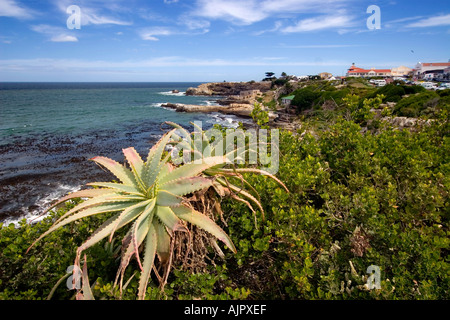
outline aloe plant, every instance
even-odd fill
[[[182,128],[173,124],[176,128],[166,134],[151,148],[145,162],[133,147],[122,150],[130,168],[104,156],[90,159],[110,171],[121,182],[95,182],[86,184],[93,188],[74,192],[62,198],[52,205],[46,212],[59,204],[74,198],[87,198],[87,200],[79,204],[59,218],[48,230],[35,240],[28,250],[37,242],[50,233],[76,220],[103,213],[115,213],[112,217],[106,220],[87,240],[78,247],[74,264],[79,267],[82,252],[105,238],[112,240],[116,231],[128,225],[129,228],[122,240],[122,253],[120,265],[116,275],[115,286],[119,282],[121,291],[125,271],[132,257],[135,257],[141,271],[138,292],[138,299],[144,299],[152,268],[163,287],[170,269],[174,231],[189,232],[186,226],[186,222],[197,226],[223,242],[231,251],[236,252],[236,248],[230,238],[212,219],[197,211],[187,199],[187,195],[212,187],[221,195],[230,195],[235,199],[246,203],[254,211],[251,205],[238,195],[242,195],[255,202],[263,213],[261,203],[248,192],[239,187],[228,182],[226,177],[237,177],[241,179],[244,172],[262,172],[255,169],[225,169],[228,161],[226,156],[214,156],[204,157],[200,163],[192,162],[176,167],[170,162],[170,154],[163,157],[165,148],[172,137],[180,137],[174,132]],[[163,278],[159,275],[154,267],[156,256],[161,264],[165,266]],[[143,249],[143,259],[141,260],[139,249]],[[269,175],[283,185],[276,177]]]
[[[183,151],[193,155],[195,160],[195,158],[207,161],[209,156],[216,156],[216,153],[222,155],[225,150],[232,149],[224,155],[228,163],[232,163],[236,160],[244,161],[247,154],[254,152],[256,153],[258,147],[262,147],[263,143],[255,141],[249,141],[238,147],[227,148],[226,142],[223,136],[215,137],[214,141],[207,137],[200,127],[197,126],[193,123],[197,130],[195,133],[191,133],[177,124],[172,122],[165,122],[178,130],[180,134],[174,133],[172,136],[173,139],[167,143],[180,146]],[[255,189],[245,180],[243,174],[248,173],[254,173],[264,175],[271,178],[281,185],[288,193],[289,191],[285,184],[272,174],[264,170],[250,167],[242,168],[233,167],[228,169],[223,166],[215,166],[204,170],[204,175],[214,177],[213,187],[220,196],[229,196],[238,201],[246,204],[253,213],[257,214],[250,202],[256,205],[261,213],[264,220],[264,212],[259,195]],[[203,139],[194,139],[193,134],[201,134]],[[249,188],[253,193],[249,192],[246,188]],[[256,215],[255,217],[255,226],[256,224]]]

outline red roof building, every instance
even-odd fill
[[[419,62],[416,67],[414,73],[415,77],[419,79],[434,79],[441,80],[443,79],[440,79],[445,77],[445,70],[450,67],[450,62],[425,63],[423,63]]]
[[[383,77],[387,77],[391,76],[391,69],[377,69],[373,68],[369,69],[365,69],[357,67],[356,67],[354,63],[348,70],[347,75],[349,77],[379,77],[379,76]]]

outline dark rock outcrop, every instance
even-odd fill
[[[215,96],[213,95],[222,96],[228,96],[239,95],[242,91],[257,90],[265,92],[271,89],[271,82],[256,82],[253,81],[249,82],[226,82],[206,83],[202,84],[195,88],[188,88],[185,95],[196,95]]]

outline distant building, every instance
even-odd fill
[[[450,81],[450,67],[446,67],[448,68],[444,69],[443,78],[444,81]]]
[[[444,63],[446,62],[430,63],[423,63],[419,62],[416,66],[416,67],[414,71],[414,76],[419,79],[423,79],[430,80],[444,78],[445,74],[445,70],[450,67],[450,62]]]
[[[245,91],[241,91],[239,95],[239,98],[243,100],[254,99],[261,94],[261,91],[259,90],[247,90]]]
[[[399,66],[401,67],[393,68],[391,71],[391,75],[394,77],[405,77],[411,75],[413,71],[413,69],[403,66]]]
[[[334,76],[330,73],[326,72],[323,72],[318,74],[321,79],[326,80],[331,78]]]
[[[391,69],[377,69],[373,68],[369,69],[365,69],[357,67],[356,67],[354,63],[348,70],[347,73],[347,77],[390,77],[391,75]]]
[[[295,97],[295,95],[289,95],[291,96],[282,97],[281,100],[282,103],[286,108],[289,107],[292,101]]]

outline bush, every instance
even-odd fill
[[[449,107],[449,101],[447,97],[442,98],[436,92],[432,91],[427,91],[420,93],[416,94],[403,99],[397,103],[393,110],[393,114],[400,116],[414,117],[418,117],[424,115],[434,116],[438,110]]]
[[[301,89],[295,91],[295,96],[291,103],[291,105],[296,107],[297,112],[299,113],[312,107],[314,102],[319,96],[319,94],[312,89],[308,87]]]
[[[230,225],[235,243],[239,243],[237,259],[238,263],[233,274],[264,275],[265,279],[274,279],[269,286],[261,280],[253,285],[260,287],[260,292],[251,291],[258,298],[345,299],[445,299],[449,292],[449,267],[445,259],[449,246],[448,230],[449,154],[449,144],[444,135],[448,130],[448,125],[437,124],[414,133],[405,131],[387,130],[376,135],[361,133],[361,128],[352,122],[340,120],[316,139],[307,134],[301,139],[284,132],[281,137],[282,160],[278,176],[286,182],[292,194],[285,194],[274,185],[257,178],[251,182],[265,200],[265,206],[272,214],[259,232],[244,225],[251,224],[251,217],[242,206],[232,206],[226,209],[233,214]],[[368,291],[364,286],[367,279],[366,270],[372,264],[381,268],[381,290]],[[269,259],[270,265],[263,268]]]

